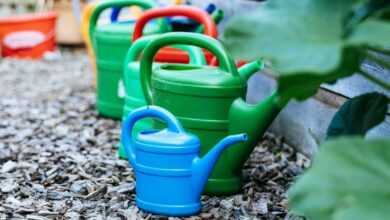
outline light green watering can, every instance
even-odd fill
[[[125,98],[125,102],[123,110],[123,120],[126,119],[130,112],[136,109],[147,105],[146,101],[143,94],[140,81],[140,63],[138,60],[138,58],[145,47],[150,41],[156,38],[156,36],[145,36],[135,41],[129,50],[125,59],[124,66],[124,72]],[[200,48],[186,45],[173,45],[174,49],[175,48],[181,49],[188,52],[190,60],[190,64],[199,65],[205,65],[206,61],[203,52]],[[133,130],[136,133],[141,132],[140,131],[152,128],[152,122],[149,118],[138,121]],[[120,144],[119,149],[119,154],[120,158],[127,159],[126,154],[123,147],[123,144]],[[154,67],[161,65],[161,63],[155,62],[153,64]]]

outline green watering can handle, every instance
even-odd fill
[[[178,44],[176,45],[172,45],[172,47],[183,50],[188,52],[189,56],[190,59],[189,64],[200,65],[205,65],[207,64],[203,51],[198,47],[191,46]]]
[[[219,62],[220,68],[226,72],[231,73],[235,77],[240,77],[233,60],[221,43],[217,40],[208,36],[200,34],[193,33],[179,32],[170,33],[162,34],[156,37],[153,41],[148,44],[144,50],[143,56],[141,60],[141,82],[144,93],[146,99],[149,104],[153,103],[153,96],[151,87],[152,65],[154,57],[160,48],[168,45],[177,44],[181,44],[197,46],[206,49],[216,56]]]
[[[126,69],[126,66],[131,62],[136,61],[139,56],[144,49],[148,44],[149,43],[156,38],[156,35],[151,35],[149,36],[145,36],[135,41],[129,49],[125,59],[124,66],[125,64],[124,69]],[[173,47],[187,51],[189,54],[190,60],[190,64],[206,65],[206,61],[204,55],[204,54],[200,48],[192,46],[184,45],[173,45]]]
[[[148,9],[152,8],[156,6],[155,2],[151,0],[111,0],[107,1],[103,1],[97,4],[94,10],[91,15],[90,20],[90,24],[89,31],[91,42],[93,42],[93,35],[95,31],[97,23],[97,21],[101,13],[106,9],[114,7],[121,8],[129,6],[138,6],[145,10]]]

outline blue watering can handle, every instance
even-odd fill
[[[132,131],[134,126],[137,121],[148,117],[157,118],[163,121],[164,122],[166,122],[168,130],[174,132],[179,133],[183,133],[185,132],[179,121],[178,121],[174,115],[165,109],[157,106],[146,106],[139,108],[132,111],[125,121],[123,126],[124,130],[121,132],[127,134],[125,135],[131,134]]]
[[[121,139],[125,148],[127,155],[133,167],[137,166],[136,165],[136,156],[133,149],[134,145],[133,140],[132,133],[134,126],[137,121],[147,117],[151,117],[160,119],[168,124],[168,130],[178,133],[184,133],[184,130],[179,122],[172,113],[160,107],[156,106],[146,106],[133,110],[130,114],[122,124]]]
[[[111,14],[110,19],[112,23],[115,22],[119,21],[118,20],[119,15],[121,10],[122,9],[118,7],[114,7],[113,9],[112,7],[112,11]]]
[[[210,3],[206,6],[205,11],[207,11],[208,14],[211,14],[217,9],[215,4],[211,3]]]

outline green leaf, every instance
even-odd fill
[[[294,98],[298,100],[304,100],[310,97],[315,94],[317,90],[322,83],[330,83],[335,81],[340,78],[348,76],[355,72],[359,71],[359,66],[364,54],[363,51],[358,48],[354,47],[347,47],[343,49],[342,56],[340,61],[341,63],[336,70],[327,72],[326,74],[322,74],[310,72],[295,72],[291,74],[284,74],[278,77],[278,86],[279,94],[285,99]]]
[[[320,5],[312,4],[310,0],[273,0],[265,2],[263,6],[258,8],[254,13],[235,18],[227,27],[224,33],[224,40],[226,44],[235,55],[247,59],[254,59],[260,56],[265,56],[271,59],[275,68],[279,71],[286,73],[292,72],[297,70],[307,72],[318,71],[318,66],[322,66],[324,72],[334,69],[337,64],[340,57],[329,56],[335,54],[339,54],[341,43],[338,38],[342,35],[342,20],[338,9],[330,4],[325,3]],[[329,14],[322,12],[321,5],[324,9],[329,8],[335,9],[329,10]]]
[[[379,17],[388,9],[390,8],[390,2],[387,0],[365,0],[367,1],[363,1],[359,4],[353,9],[351,11],[345,20],[344,31],[344,35],[347,35],[351,33],[355,28],[358,24],[362,22],[369,17],[371,17],[374,15],[379,15]]]
[[[329,126],[327,132],[327,137],[335,137],[345,135],[359,135],[364,136],[368,130],[374,127],[382,122],[385,118],[390,100],[387,96],[376,92],[361,95],[353,98],[345,102],[336,113]]]
[[[383,20],[390,21],[390,7],[380,13],[379,16],[379,18]]]
[[[341,138],[328,141],[322,145],[310,169],[298,179],[296,183],[290,188],[288,194],[290,210],[293,214],[303,215],[313,220],[381,220],[388,219],[388,215],[390,208],[390,139],[365,140],[357,137],[352,138]]]
[[[279,92],[283,98],[290,98],[305,99],[313,95],[321,83],[334,81],[340,78],[348,76],[359,70],[359,66],[364,56],[366,46],[372,45],[381,48],[390,46],[390,24],[382,21],[375,21],[368,19],[362,24],[354,28],[350,35],[351,39],[343,37],[345,19],[358,0],[270,0],[261,5],[252,13],[236,17],[228,24],[222,39],[231,52],[238,58],[250,60],[263,57],[271,61],[273,69],[279,72],[279,82],[278,86]]]
[[[350,45],[361,46],[369,46],[374,48],[385,49],[390,46],[390,23],[385,21],[371,19],[363,22],[355,28],[354,32],[350,35],[346,44]]]

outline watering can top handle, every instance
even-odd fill
[[[178,120],[172,113],[165,109],[157,106],[145,106],[140,108],[139,108],[132,111],[130,115],[130,119],[125,121],[125,123],[129,123],[128,124],[129,131],[125,131],[126,133],[131,135],[132,134],[132,130],[136,122],[142,119],[151,117],[152,118],[156,118],[161,120],[167,124],[167,129],[172,132],[179,133],[185,133],[185,132],[182,126]]]
[[[99,3],[96,4],[96,6],[91,14],[90,19],[90,24],[89,31],[91,39],[96,27],[97,21],[101,13],[106,9],[114,7],[120,8],[130,6],[138,6],[144,9],[149,9],[154,7],[157,5],[151,0],[111,0],[109,1],[103,1]]]
[[[189,6],[184,6],[172,6],[164,8],[158,8],[149,10],[141,15],[135,24],[133,36],[132,40],[133,42],[142,36],[144,27],[145,27],[146,23],[152,19],[156,18],[172,16],[184,16],[196,21],[204,25],[204,34],[212,37],[217,38],[218,32],[217,34],[217,29],[216,25],[211,17],[208,13],[201,9]]]
[[[141,53],[149,43],[157,37],[157,35],[151,35],[149,36],[145,36],[141,38],[134,42],[128,51],[127,55],[126,56],[124,64],[124,69],[131,62],[136,61],[139,56]],[[173,47],[183,50],[188,52],[190,59],[190,64],[195,64],[204,65],[207,63],[206,62],[203,51],[200,48],[186,45],[173,45]]]
[[[145,97],[148,103],[152,103],[151,77],[152,73],[152,67],[153,59],[159,49],[165,46],[173,44],[180,44],[196,46],[206,49],[216,56],[218,59],[221,69],[233,75],[233,77],[241,77],[237,71],[234,61],[223,46],[219,41],[215,39],[205,35],[195,33],[181,32],[173,32],[171,33],[161,34],[148,44],[144,50],[143,56],[141,60],[141,82]]]
[[[137,166],[136,165],[136,155],[133,150],[134,146],[133,135],[133,129],[137,121],[148,117],[157,118],[165,122],[166,122],[169,131],[181,134],[185,133],[185,132],[179,121],[175,117],[172,113],[160,107],[156,106],[146,106],[133,110],[131,113],[122,124],[122,137],[121,137],[129,159],[133,167]]]

